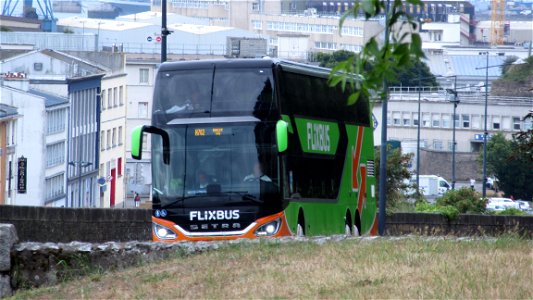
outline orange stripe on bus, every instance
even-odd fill
[[[363,126],[359,126],[358,128],[356,146],[355,153],[355,157],[352,152],[352,188],[353,190],[357,190],[359,188],[359,184],[357,176],[358,167],[360,162],[361,152],[362,148],[363,130]]]

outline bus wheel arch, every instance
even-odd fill
[[[301,236],[305,236],[306,230],[305,224],[305,220],[304,213],[302,208],[300,208],[298,214],[296,233],[296,236],[303,237]]]

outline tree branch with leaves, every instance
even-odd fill
[[[366,21],[386,14],[385,33],[381,46],[377,36],[371,37],[365,44],[361,52],[355,53],[350,57],[334,66],[330,75],[330,84],[334,86],[340,84],[344,90],[347,84],[351,85],[353,92],[346,101],[348,105],[354,104],[359,98],[363,97],[367,99],[376,94],[383,96],[385,92],[383,84],[384,81],[394,81],[396,74],[396,70],[417,62],[424,57],[420,35],[416,31],[418,24],[410,15],[403,11],[403,2],[399,0],[390,1],[368,0],[356,1],[352,9],[346,12],[340,19],[339,30],[342,30],[343,23],[349,18],[358,18],[362,15]],[[423,6],[422,2],[418,0],[405,0],[409,4]]]

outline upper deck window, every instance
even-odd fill
[[[166,71],[158,74],[154,97],[154,112],[158,117],[162,115],[167,122],[175,118],[183,117],[240,114],[253,115],[260,119],[264,119],[275,106],[273,98],[273,81],[270,69],[252,68],[207,68],[205,69]]]

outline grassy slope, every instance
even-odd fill
[[[469,298],[531,298],[533,294],[533,241],[510,238],[468,241],[453,239],[440,240],[417,238],[395,240],[373,239],[352,239],[337,243],[329,242],[322,245],[305,242],[285,244],[266,243],[227,246],[217,251],[173,259],[159,263],[107,274],[98,274],[52,287],[20,292],[14,298],[65,299],[88,299],[119,298],[123,299],[214,298]]]

